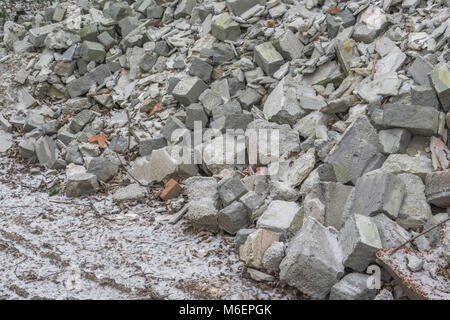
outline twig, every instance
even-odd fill
[[[378,54],[377,52],[374,60],[374,63],[372,68],[371,75],[370,79],[372,80],[374,79],[375,67],[378,60],[379,55]]]
[[[407,244],[413,241],[419,237],[438,227],[442,225],[448,221],[450,221],[450,217],[441,222],[425,230],[419,234],[413,237],[407,241],[395,248],[390,254],[393,254],[397,251],[403,247]]]

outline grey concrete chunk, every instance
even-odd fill
[[[385,154],[401,153],[405,153],[411,138],[411,133],[404,129],[390,129],[386,130],[380,130],[379,135],[380,143],[382,147],[382,152]]]
[[[216,18],[213,22],[211,26],[211,32],[214,37],[221,41],[228,40],[234,41],[238,39],[241,33],[240,27],[238,23],[234,21],[228,13],[223,13]]]
[[[287,60],[291,60],[299,58],[302,56],[303,45],[300,41],[292,31],[288,29],[285,32],[275,39],[273,43],[278,52]]]
[[[231,175],[224,178],[219,182],[218,187],[218,192],[224,206],[228,205],[232,202],[240,199],[243,195],[247,193],[247,190],[241,180],[237,176]]]
[[[413,105],[421,105],[426,106],[433,107],[437,109],[439,108],[439,102],[436,93],[432,87],[425,85],[416,85],[411,87],[411,101]]]
[[[96,175],[99,181],[106,181],[110,179],[118,172],[119,168],[118,159],[111,159],[107,157],[101,156],[99,157],[95,157],[90,160],[87,169],[87,173],[92,173]]]
[[[151,155],[152,151],[160,149],[166,146],[167,146],[167,140],[163,137],[156,137],[158,138],[153,138],[141,140],[139,143],[139,152],[141,156],[147,156]],[[110,147],[111,149],[111,144]]]
[[[103,63],[105,59],[106,55],[105,49],[102,44],[95,42],[88,41],[84,41],[83,43],[82,52],[82,56],[84,60],[89,61],[94,61],[98,63]]]
[[[355,19],[351,11],[347,10],[341,10],[336,14],[334,15],[328,14],[326,18],[327,27],[327,31],[330,37],[331,38],[335,38],[338,33],[341,26],[344,28],[349,27],[355,24]]]
[[[232,11],[235,15],[239,16],[241,15],[249,9],[259,4],[265,4],[267,0],[226,0],[226,4],[230,11]]]
[[[439,207],[443,208],[450,207],[450,170],[443,171],[431,172],[426,176],[425,185],[425,189],[427,201]]]
[[[338,242],[336,229],[331,228],[327,228],[322,225],[313,218],[308,217],[305,222],[302,228],[290,242],[286,251],[286,255],[280,265],[280,279],[311,297],[317,299],[323,299],[327,296],[331,289],[339,280],[344,274],[344,267],[342,263],[342,252]]]
[[[178,19],[183,17],[190,16],[194,7],[195,7],[197,3],[196,0],[181,0],[178,4],[174,12],[174,15],[175,19]]]
[[[412,227],[423,226],[428,220],[431,214],[431,209],[425,197],[425,186],[421,178],[413,174],[399,174],[398,176],[404,183],[406,187],[404,199],[396,221],[404,227]]]
[[[95,119],[96,115],[92,110],[85,109],[80,112],[72,118],[72,120],[70,124],[70,129],[75,133],[79,132],[80,131],[89,123]]]
[[[428,77],[428,75],[433,69],[429,62],[428,64],[422,57],[417,57],[408,69],[408,73],[412,76],[415,82],[420,85],[430,85],[430,81]]]
[[[246,265],[258,269],[262,267],[262,262],[265,251],[270,247],[273,242],[278,242],[280,238],[278,234],[264,229],[259,229],[247,236],[245,243],[239,247],[239,254],[240,260],[244,261]]]
[[[341,231],[341,235],[339,241],[343,252],[344,266],[348,267],[359,272],[364,272],[370,263],[374,262],[376,252],[382,248],[382,244],[377,227],[372,218],[359,214],[354,214],[346,221],[344,226]]]
[[[297,203],[293,202],[284,201],[278,200],[273,200],[258,220],[257,223],[257,227],[267,229],[280,234],[287,238],[290,235],[292,235],[301,228],[303,221],[303,217],[301,207]]]
[[[356,273],[350,273],[343,278],[336,284],[331,288],[329,300],[373,300],[376,295],[376,289],[372,289],[368,288],[368,280],[370,276],[366,274]]]
[[[357,178],[361,176],[368,165],[375,159],[379,152],[380,148],[378,135],[376,130],[371,124],[369,120],[366,116],[360,116],[353,124],[348,127],[342,136],[341,140],[336,144],[330,152],[326,161],[328,163],[332,164],[338,182],[345,183],[351,181],[356,182]]]
[[[138,200],[144,198],[146,194],[145,189],[138,184],[136,183],[135,183],[119,189],[112,195],[112,199],[115,201],[119,202],[126,201]]]
[[[386,214],[393,219],[397,218],[405,193],[405,185],[403,181],[394,174],[378,174],[374,175],[370,175],[359,178],[355,187],[355,198],[352,206],[351,213],[372,216],[382,213]]]
[[[271,76],[283,65],[284,61],[283,57],[281,55],[270,42],[265,42],[265,43],[258,45],[254,48],[254,52],[255,60],[256,64],[262,68],[267,75]]]
[[[265,270],[269,272],[279,272],[279,266],[281,262],[285,255],[285,246],[283,242],[273,242],[267,249],[264,254],[263,257],[262,261],[262,265]]]
[[[175,98],[183,105],[187,106],[198,101],[198,98],[203,91],[207,89],[206,84],[200,79],[196,77],[185,77],[176,85],[172,93]]]
[[[199,58],[195,57],[193,60],[189,69],[189,73],[190,75],[195,76],[206,82],[210,81],[213,68],[210,64],[203,60]]]
[[[431,107],[390,103],[389,103],[384,106],[383,119],[383,124],[390,127],[404,128],[414,134],[427,136],[430,135],[435,135],[438,133],[439,125],[439,111]]]
[[[247,211],[245,207],[242,203],[238,201],[234,201],[229,205],[222,209],[219,213],[218,220],[219,228],[225,231],[230,234],[236,234],[237,231],[244,227],[248,224],[248,218]]]
[[[218,216],[219,212],[218,208],[219,204],[219,195],[217,189],[217,181],[215,178],[203,177],[192,177],[184,181],[190,204],[187,217],[196,226],[214,229],[218,229]]]
[[[435,90],[443,109],[446,111],[450,111],[450,69],[448,65],[444,65],[434,69],[429,75],[429,78],[431,83]]]
[[[373,217],[373,222],[376,224],[379,234],[383,249],[384,248],[394,248],[400,245],[409,240],[411,236],[410,233],[397,223],[384,214],[380,214]]]
[[[66,169],[67,182],[66,187],[66,197],[77,197],[91,194],[95,192],[99,189],[97,178],[94,174],[87,173],[83,166],[78,166],[73,164],[69,164]]]

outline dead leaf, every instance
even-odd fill
[[[102,148],[106,148],[107,144],[106,143],[106,137],[104,133],[102,132],[88,139],[88,142],[91,143],[96,143]]]
[[[156,103],[148,117],[150,117],[157,113],[158,112],[162,111],[163,109],[163,108],[160,103]]]

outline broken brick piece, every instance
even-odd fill
[[[165,201],[169,199],[175,198],[179,196],[181,194],[182,190],[181,186],[178,183],[178,182],[173,179],[170,179],[167,183],[165,188],[160,194],[160,198]]]

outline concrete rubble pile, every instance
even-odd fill
[[[33,17],[6,22],[1,36],[0,63],[19,63],[15,79],[17,93],[12,104],[0,106],[0,153],[8,153],[18,147],[21,159],[40,164],[46,170],[66,170],[66,197],[78,197],[94,194],[121,174],[131,182],[112,196],[117,202],[149,198],[150,185],[165,185],[161,200],[186,196],[189,206],[184,218],[198,230],[220,231],[234,237],[242,260],[250,278],[275,284],[279,280],[314,299],[401,299],[401,281],[396,281],[375,256],[378,251],[398,246],[419,232],[448,218],[450,203],[450,41],[450,2],[442,1],[225,0],[173,0],[82,0],[60,2]],[[248,130],[277,130],[279,150],[258,150],[258,161],[252,162],[252,138],[246,137],[233,149],[226,148],[226,141],[240,141],[234,132]],[[440,244],[430,232],[407,246],[427,251]],[[373,265],[381,267],[381,288],[367,286]],[[223,135],[193,143],[195,134],[213,129]],[[174,156],[189,150],[188,162]]]

